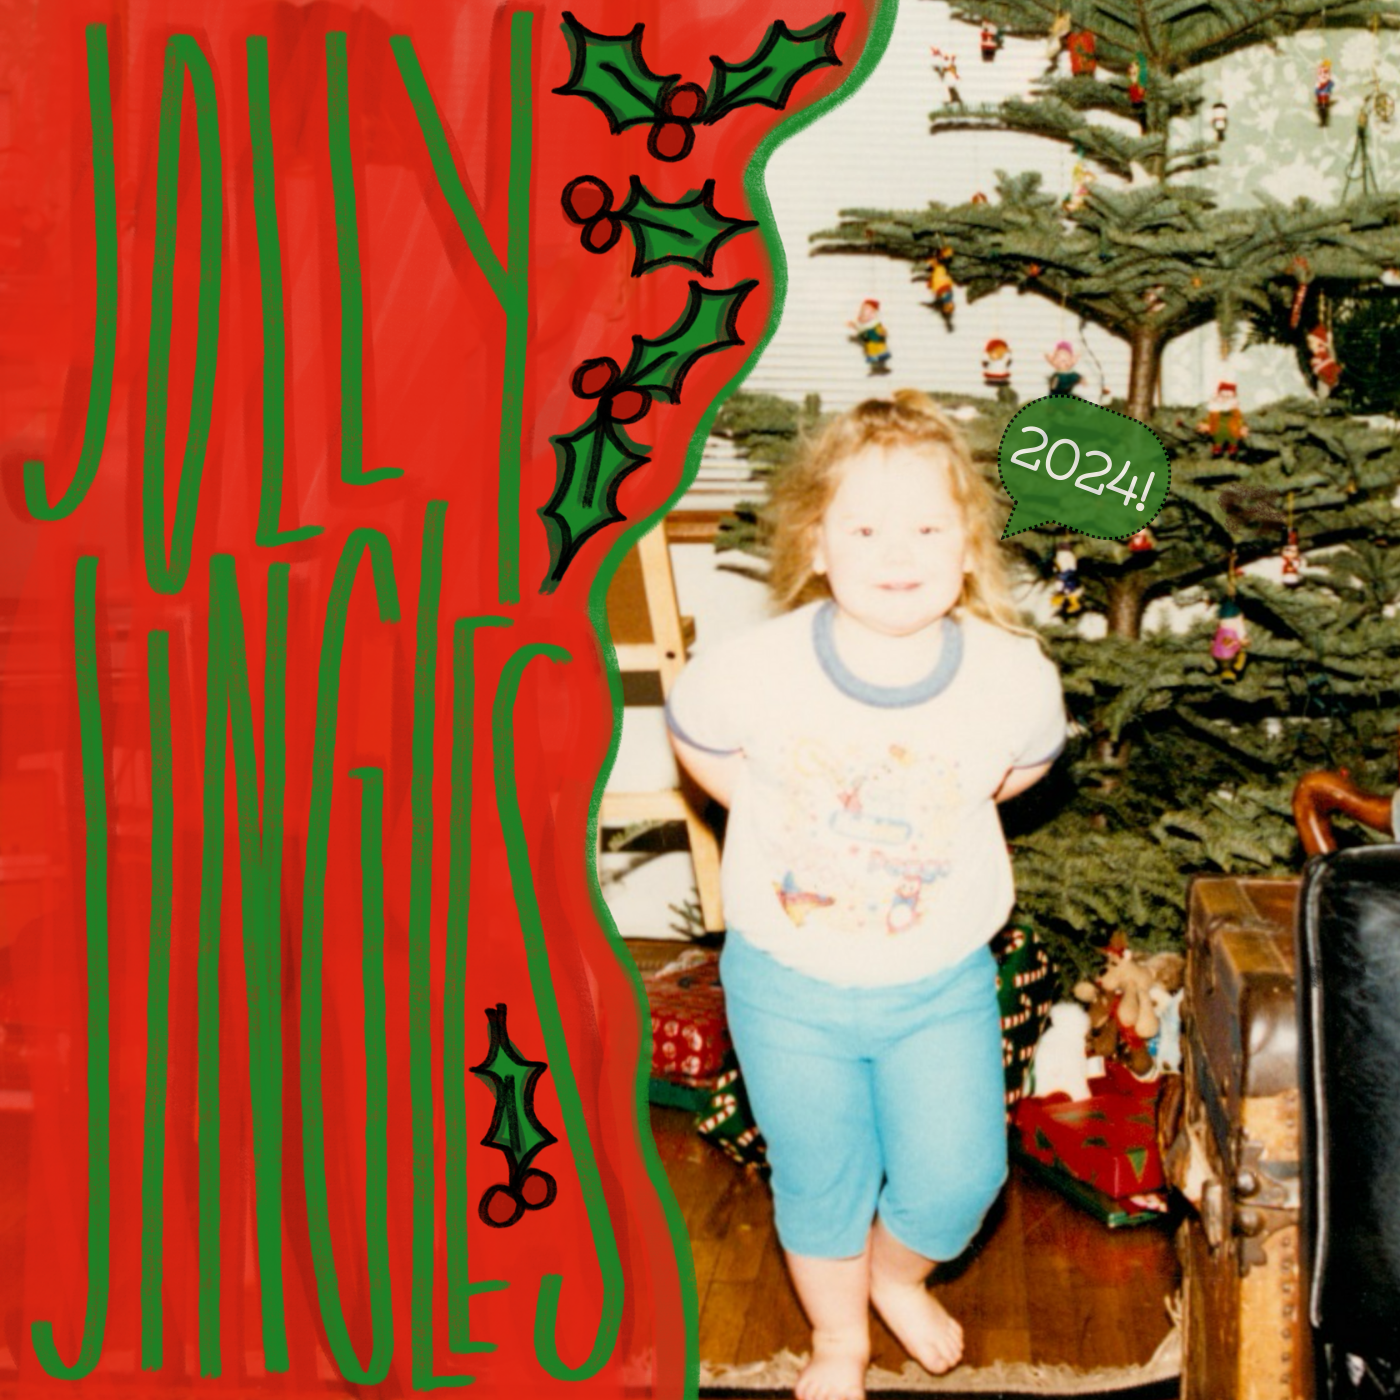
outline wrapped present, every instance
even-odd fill
[[[675,1085],[712,1090],[731,1048],[718,972],[719,953],[706,948],[667,968],[642,978],[650,1009],[653,1040],[651,1076]]]
[[[1158,1191],[1165,1184],[1156,1137],[1156,1093],[1154,1084],[1137,1093],[1106,1092],[1078,1101],[1062,1097],[1023,1099],[1016,1109],[1015,1122],[1018,1145],[1025,1155],[1038,1162],[1055,1167],[1116,1201]]]
[[[696,1115],[696,1131],[700,1137],[718,1148],[741,1165],[756,1167],[762,1173],[767,1173],[766,1145],[753,1116],[736,1058],[731,1051],[704,1108]]]
[[[1002,1034],[1008,1122],[1012,1120],[1012,1111],[1022,1096],[1025,1077],[1056,998],[1056,985],[1052,966],[1043,943],[1028,924],[1011,924],[992,940],[991,949],[998,962],[997,985]]]

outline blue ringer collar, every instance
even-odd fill
[[[924,677],[903,686],[882,686],[864,680],[847,667],[838,654],[834,639],[835,603],[827,599],[817,610],[813,619],[813,640],[818,660],[825,674],[842,693],[860,702],[882,708],[898,708],[921,704],[937,696],[951,684],[960,666],[964,650],[963,633],[959,623],[949,614],[942,619],[942,645],[937,661]]]

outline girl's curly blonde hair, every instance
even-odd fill
[[[765,514],[770,543],[770,585],[777,605],[786,610],[831,594],[825,578],[812,569],[817,529],[838,488],[847,461],[869,447],[922,449],[947,466],[952,493],[962,511],[967,533],[968,568],[956,609],[1011,631],[1022,632],[1000,541],[1000,508],[992,490],[976,466],[960,430],[926,395],[906,388],[885,399],[866,400],[832,422],[800,447],[797,457],[777,476]]]

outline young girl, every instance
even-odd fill
[[[775,488],[771,582],[785,614],[700,654],[672,690],[667,719],[679,758],[730,812],[722,885],[729,929],[721,964],[730,1028],[771,1163],[776,1228],[813,1333],[812,1357],[795,1390],[799,1400],[858,1400],[864,1393],[871,1303],[915,1359],[934,1374],[950,1370],[962,1357],[962,1330],[924,1287],[933,1263],[957,1257],[972,1239],[1007,1175],[1002,1068],[994,963],[987,945],[1012,908],[1012,877],[996,806],[1043,776],[1063,743],[1065,724],[1060,679],[1034,639],[1018,629],[998,545],[997,506],[956,429],[922,393],[865,402],[824,430]]]

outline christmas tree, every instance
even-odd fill
[[[1346,767],[1360,785],[1382,793],[1394,788],[1400,701],[1400,632],[1393,602],[1400,593],[1400,445],[1392,422],[1355,416],[1399,407],[1380,347],[1400,319],[1391,269],[1400,264],[1400,197],[1380,191],[1369,160],[1368,131],[1394,110],[1377,79],[1348,104],[1358,119],[1343,202],[1327,208],[1302,198],[1287,206],[1256,193],[1247,207],[1223,207],[1214,189],[1223,142],[1200,135],[1201,65],[1312,26],[1388,29],[1400,23],[1394,4],[1238,4],[1215,0],[1184,7],[1161,0],[1105,0],[1064,11],[1049,0],[987,0],[953,14],[994,34],[1046,39],[1048,67],[1031,96],[976,110],[957,105],[932,113],[932,136],[989,125],[1061,142],[1078,156],[1074,189],[1064,198],[1043,191],[1038,174],[1000,173],[994,198],[909,211],[846,210],[816,251],[904,259],[919,282],[941,267],[972,301],[1008,288],[1043,297],[1126,342],[1132,355],[1128,399],[1113,406],[1151,425],[1172,456],[1172,493],[1148,534],[1123,543],[1031,530],[1008,542],[1026,573],[1055,584],[1055,617],[1042,630],[1063,672],[1075,737],[1050,779],[1004,812],[1016,859],[1020,906],[1049,941],[1065,982],[1099,969],[1102,943],[1119,930],[1140,947],[1173,946],[1183,931],[1185,878],[1192,873],[1295,874],[1302,857],[1289,810],[1293,784],[1309,769]],[[1295,345],[1315,392],[1242,413],[1229,394],[1202,407],[1157,403],[1162,353],[1175,339],[1213,323],[1225,349],[1270,339]],[[778,468],[815,405],[736,395],[719,422],[761,466]],[[968,433],[991,481],[1011,404],[948,400],[971,415]],[[759,513],[740,510],[719,544],[763,552]],[[1330,71],[1320,69],[1311,101],[1318,122],[1332,120]],[[1344,325],[1353,335],[1345,360],[1334,353]]]
[[[1393,434],[1297,399],[1251,414],[1248,453],[1214,459],[1200,449],[1193,417],[1167,407],[1152,418],[1173,456],[1173,492],[1154,525],[1155,549],[1134,551],[1125,544],[1075,539],[1085,608],[1072,623],[1056,619],[1041,630],[1062,671],[1075,736],[1048,779],[1002,811],[1015,854],[1019,907],[1046,940],[1065,984],[1098,971],[1107,937],[1119,929],[1146,950],[1178,946],[1184,924],[1184,878],[1196,872],[1295,874],[1301,857],[1289,807],[1295,780],[1309,770],[1346,768],[1360,785],[1382,793],[1393,789],[1400,696],[1400,630],[1392,601],[1400,592],[1400,513],[1390,504],[1400,478],[1400,449]],[[814,404],[740,393],[723,407],[715,428],[736,441],[763,475],[779,471],[819,416]],[[934,395],[955,412],[978,411],[966,429],[990,480],[996,480],[996,450],[1009,410],[951,395]],[[1212,638],[1232,581],[1248,634],[1247,663],[1235,680],[1212,656]],[[1299,584],[1293,587],[1246,566],[1281,552],[1290,498],[1307,546]],[[739,508],[721,531],[718,548],[763,557],[761,504]],[[1043,579],[1059,538],[1014,538],[1024,571]],[[1154,610],[1143,628],[1144,609],[1158,599],[1177,606]],[[1126,596],[1133,609],[1108,614]]]

